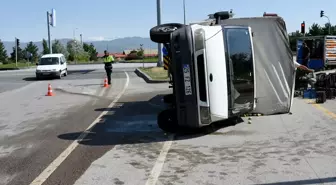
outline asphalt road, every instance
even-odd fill
[[[103,71],[97,66],[94,71],[84,72],[88,68],[73,69],[73,73],[61,80],[48,80],[42,81],[22,80],[29,77],[30,71],[24,71],[5,75],[0,72],[0,79],[10,82],[28,84],[22,87],[16,86],[12,89],[5,85],[0,85],[4,90],[0,95],[0,184],[18,185],[29,184],[58,185],[83,185],[128,184],[133,185],[208,184],[268,184],[336,184],[336,100],[329,100],[323,105],[313,104],[309,101],[296,98],[293,105],[292,114],[270,116],[252,117],[252,124],[247,124],[246,118],[235,125],[227,122],[202,129],[197,133],[185,135],[173,135],[162,132],[156,125],[156,114],[165,107],[161,99],[163,94],[171,93],[168,84],[147,84],[133,73],[135,67],[129,66],[116,68],[113,74],[112,87],[102,88]],[[48,82],[53,86],[55,97],[45,97]]]
[[[130,66],[123,67],[115,67],[112,77],[112,86],[108,88],[103,88],[104,70],[98,68],[93,70],[83,69],[73,69],[69,70],[69,75],[61,80],[45,80],[37,81],[32,70],[10,72],[0,73],[0,86],[2,90],[0,93],[0,169],[0,184],[21,185],[30,183],[64,150],[74,141],[67,139],[62,139],[62,135],[70,133],[80,133],[90,126],[95,120],[110,104],[114,100],[122,94],[133,94],[139,96],[137,92],[155,94],[161,88],[145,88],[137,83],[134,83],[134,79],[139,80],[134,73],[134,67]],[[88,148],[84,146],[77,147],[67,159],[73,162],[66,161],[61,164],[67,164],[66,169],[74,168],[74,172],[65,177],[61,167],[55,171],[44,184],[70,184],[80,177],[80,176],[92,162],[106,152],[110,147],[99,148],[93,147]],[[54,96],[50,97],[44,96],[47,92],[47,84],[52,84]],[[162,85],[162,89],[166,92],[168,85]],[[141,78],[140,82],[145,83]],[[78,160],[81,162],[77,165]],[[128,91],[125,93],[126,87]],[[80,152],[84,148],[84,152]],[[75,167],[72,163],[76,163]]]
[[[0,71],[0,93],[7,91],[13,90],[19,88],[36,81],[35,74],[35,68],[30,68],[32,69],[28,69],[17,71]],[[69,65],[68,70],[69,76],[64,78],[68,80],[83,79],[101,79],[104,67],[100,64],[96,64],[94,65]],[[120,63],[114,65],[114,71],[126,71],[130,72],[134,71],[137,67],[148,66],[154,66],[157,64],[149,63],[141,64],[143,63],[136,64],[128,63]]]

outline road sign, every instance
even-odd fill
[[[168,51],[167,51],[166,47],[163,47],[162,50],[164,56],[168,55]]]
[[[52,9],[51,18],[51,19],[50,23],[51,21],[50,25],[53,27],[56,27],[56,10],[54,9]]]

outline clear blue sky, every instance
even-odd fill
[[[134,36],[149,37],[149,29],[156,24],[156,0],[96,0],[92,1],[86,0],[56,0],[52,1],[38,0],[26,1],[28,0],[3,0],[0,7],[0,38],[4,41],[14,40],[14,37],[18,37],[23,42],[32,40],[37,41],[47,37],[46,16],[46,11],[55,8],[57,12],[57,27],[51,29],[52,38],[73,38],[73,29],[76,29],[76,33],[77,39],[82,32],[84,40],[90,40],[99,38],[112,39],[120,37]],[[262,16],[263,12],[268,12],[277,13],[285,19],[288,31],[291,32],[299,29],[301,21],[305,20],[307,28],[314,22],[321,24],[326,23],[327,19],[318,17],[322,8],[329,17],[332,24],[336,24],[336,0],[320,0],[316,1],[308,0],[276,0],[272,1],[268,0],[232,0],[228,1],[224,0],[186,0],[186,4],[187,22],[191,22],[206,19],[208,14],[222,10],[228,10],[232,8],[237,17],[254,16]],[[162,0],[162,23],[173,22],[183,22],[183,15],[182,0]]]

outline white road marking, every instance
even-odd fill
[[[146,185],[154,185],[157,183],[158,179],[163,167],[166,157],[171,146],[175,135],[173,134],[169,136],[167,141],[165,141],[159,156],[152,170],[146,183]]]
[[[106,89],[104,86],[103,89],[99,94],[99,95],[97,96],[102,97],[106,90]],[[98,99],[97,97],[93,102],[92,105],[96,104],[96,103]],[[102,85],[103,87],[103,84]]]
[[[108,113],[108,111],[105,111],[101,113],[85,131],[59,155],[38,177],[34,178],[36,179],[29,185],[42,185],[47,179],[61,164],[75,149],[79,144],[79,142],[85,138],[92,128],[95,125],[99,122],[104,115]],[[125,92],[129,84],[129,77],[128,73],[124,71],[126,75],[126,82],[122,90],[114,100],[108,107],[108,108],[112,108],[114,105],[121,97]]]

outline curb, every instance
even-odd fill
[[[137,67],[135,71],[134,71],[138,76],[142,78],[148,83],[167,83],[170,81],[168,80],[154,80],[146,74],[139,69]]]

